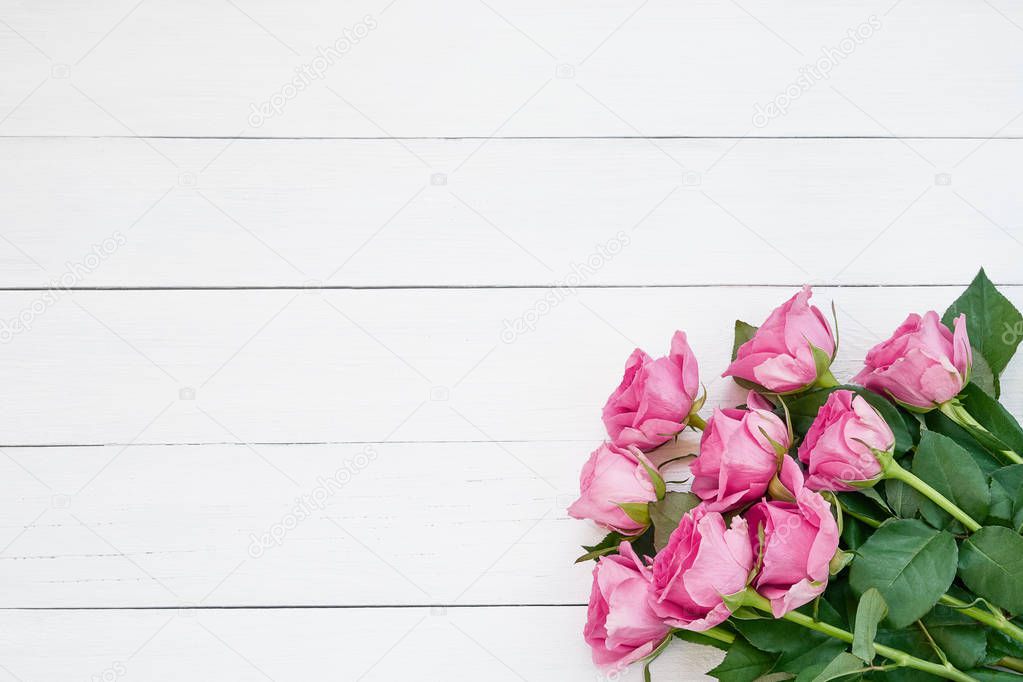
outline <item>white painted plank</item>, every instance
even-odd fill
[[[1017,84],[1023,61],[1022,10],[1003,0],[980,4],[966,0],[839,2],[644,2],[561,3],[460,0],[431,3],[369,1],[294,3],[266,0],[241,0],[229,3],[106,0],[83,9],[42,3],[5,3],[0,50],[7,68],[0,94],[0,133],[11,135],[269,135],[282,136],[697,135],[853,135],[982,136],[1021,134],[1023,94]],[[753,113],[793,86],[795,95],[785,114],[756,129]],[[346,29],[366,36],[332,64],[316,63],[317,51],[345,36]],[[283,93],[281,111],[255,128],[249,121],[252,105],[266,101]],[[319,68],[321,77],[303,77],[310,86],[294,93],[282,91],[303,67]],[[827,78],[815,72],[801,89],[798,80],[828,54],[833,54]],[[857,45],[848,35],[859,30],[868,36]]]
[[[602,676],[592,664],[581,634],[586,611],[581,607],[562,608],[472,608],[432,612],[428,609],[165,611],[5,612],[0,615],[2,668],[17,679],[62,682],[71,679],[110,679],[153,682],[187,679],[276,681],[326,679],[380,681],[417,679],[532,680],[637,682],[643,678],[639,666],[613,676]],[[675,641],[652,667],[659,682],[687,682],[710,679],[701,674],[721,661],[718,650]]]
[[[0,579],[5,587],[0,607],[320,605],[550,604],[586,602],[592,564],[573,565],[583,546],[603,537],[595,526],[566,517],[565,509],[578,493],[578,472],[592,446],[587,443],[506,443],[384,444],[364,445],[250,446],[239,445],[40,448],[4,448],[0,463]]]
[[[712,405],[740,397],[732,382],[716,379],[728,362],[735,318],[759,322],[794,291],[787,287],[585,289],[559,299],[543,289],[311,291],[86,291],[32,307],[40,292],[0,292],[0,321],[24,315],[32,329],[13,336],[0,354],[1,433],[6,444],[70,444],[139,443],[514,440],[597,440],[602,432],[598,412],[634,345],[665,353],[673,329],[685,328],[700,362]],[[826,310],[832,298],[837,305],[843,344],[834,368],[838,378],[849,378],[860,368],[865,349],[889,335],[910,310],[945,309],[962,287],[928,287],[818,288],[816,302]],[[1023,381],[1023,363],[1015,362],[1006,374],[1004,403],[1016,414],[1023,414],[1023,393],[1010,389]],[[513,337],[505,334],[506,321],[534,320],[534,330]],[[1023,287],[1004,287],[1016,306],[1023,306]]]
[[[422,444],[380,443],[367,445],[239,445],[36,448],[4,448],[0,461],[0,579],[6,587],[0,607],[84,607],[306,605],[564,604],[586,602],[592,564],[574,565],[583,545],[592,545],[604,535],[594,525],[569,518],[564,511],[578,493],[578,473],[593,443],[464,443]],[[661,462],[694,450],[698,438],[692,432],[652,457]]]
[[[366,286],[587,284],[900,283],[968,282],[982,262],[996,280],[1020,283],[1023,236],[1019,162],[1023,140],[982,141],[806,140],[494,140],[481,147],[477,141],[408,141],[405,149],[390,141],[290,141],[154,140],[178,168],[138,140],[0,139],[0,202],[6,219],[0,233],[0,287],[50,286],[53,281],[74,286],[301,286],[309,283]]]

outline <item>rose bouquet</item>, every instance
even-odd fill
[[[596,561],[584,635],[597,666],[617,670],[635,662],[649,665],[674,639],[717,647],[727,652],[710,676],[729,682],[765,679],[822,682],[830,680],[1023,680],[1023,429],[998,401],[1000,376],[1019,344],[1023,317],[982,272],[942,316],[910,314],[891,336],[868,351],[862,370],[844,386],[830,373],[839,340],[806,287],[771,313],[759,328],[737,320],[731,363],[724,372],[749,391],[742,406],[715,410],[704,422],[697,361],[682,331],[674,335],[668,355],[656,359],[637,349],[627,360],[623,379],[602,409],[609,439],[593,452],[580,473],[581,496],[568,509],[573,517],[592,520],[608,533],[578,561]],[[703,431],[688,481],[665,481],[659,448],[687,428]]]

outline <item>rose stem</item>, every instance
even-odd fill
[[[689,415],[687,425],[696,428],[694,429],[705,430],[706,426],[706,421],[697,414],[695,413]]]
[[[874,648],[877,653],[903,667],[908,667],[940,677],[961,682],[978,682],[973,678],[949,664],[941,665],[915,657],[903,651],[874,642]],[[851,644],[854,638],[853,633],[820,621],[816,621],[811,617],[796,611],[790,611],[781,618]],[[744,604],[771,614],[771,606],[768,600],[751,590],[747,590],[743,600]]]
[[[1013,670],[1019,672],[1023,672],[1023,660],[1012,657],[1004,657],[996,662],[995,665]]]
[[[727,644],[732,644],[736,638],[734,634],[721,628],[713,627],[703,631],[693,631],[698,634],[720,641]]]
[[[998,615],[990,611],[973,606],[968,603],[946,594],[941,597],[939,602],[952,608],[984,624],[991,626],[1013,639],[1023,642],[1023,630],[999,613]]]
[[[974,436],[984,447],[1014,463],[1023,463],[1023,457],[1011,449],[1006,447],[1001,441],[969,414],[963,405],[955,398],[939,405],[939,410],[946,416]]]
[[[899,480],[913,488],[928,498],[960,522],[972,532],[979,530],[981,525],[940,493],[925,482],[899,465],[893,459],[884,465],[883,474],[886,478]]]

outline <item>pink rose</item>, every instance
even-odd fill
[[[771,441],[786,449],[791,445],[786,425],[770,409],[770,405],[760,396],[751,390],[748,397],[748,410],[733,409],[715,410],[702,435],[699,455],[689,467],[693,476],[692,491],[702,499],[710,511],[727,511],[759,499],[764,495],[771,480],[779,470],[780,457]]]
[[[736,358],[722,375],[736,377],[759,385],[772,392],[787,393],[798,391],[811,385],[819,379],[817,364],[810,346],[822,350],[830,358],[834,357],[836,347],[831,328],[818,308],[807,303],[812,294],[810,286],[804,286],[802,290],[782,305],[774,310],[752,338],[738,348]]]
[[[624,503],[648,503],[658,499],[647,467],[654,468],[638,449],[625,449],[617,447],[608,441],[591,453],[580,474],[580,497],[569,507],[568,512],[574,518],[592,520],[605,528],[627,535],[636,534],[647,527],[635,521],[617,505]]]
[[[881,474],[881,465],[871,449],[890,453],[894,446],[894,436],[890,427],[876,410],[863,398],[848,390],[835,390],[820,409],[798,450],[800,460],[807,465],[809,476],[805,485],[814,490],[850,491],[858,488],[846,482],[877,480]]]
[[[651,569],[643,565],[628,542],[622,542],[619,548],[620,554],[601,557],[593,571],[593,581],[584,634],[585,641],[591,646],[594,663],[602,667],[620,669],[649,655],[669,633],[669,627],[652,610]]]
[[[700,505],[682,517],[678,526],[672,533],[667,544],[656,556],[653,563],[653,584],[656,597],[654,609],[669,625],[695,631],[706,630],[719,624],[729,617],[730,610],[723,601],[723,597],[741,592],[746,586],[754,561],[753,550],[749,542],[746,522],[740,517],[733,518],[729,529],[720,513],[709,511],[705,505]]]
[[[603,409],[603,420],[610,438],[618,447],[635,446],[648,451],[668,441],[685,427],[698,393],[699,385],[697,360],[688,345],[684,331],[677,331],[673,336],[669,355],[654,360],[638,347],[627,360],[623,380],[608,399]]]
[[[896,330],[890,339],[876,345],[867,352],[864,369],[852,379],[870,390],[889,396],[905,406],[913,409],[927,411],[955,397],[969,380],[972,363],[972,352],[963,313],[954,321],[954,333],[943,325],[934,311],[928,311],[922,318],[913,312]]]
[[[773,615],[777,618],[813,600],[826,589],[829,576],[830,562],[838,550],[839,531],[829,505],[820,494],[802,486],[802,476],[797,467],[786,467],[782,477],[789,476],[784,485],[795,493],[795,502],[763,501],[755,505],[745,514],[750,542],[758,556],[762,556],[760,569],[752,584],[756,591],[771,602]],[[763,546],[759,546],[761,534],[763,538]]]

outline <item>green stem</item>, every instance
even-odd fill
[[[966,602],[945,594],[939,599],[940,603],[955,609],[960,613],[997,630],[1016,641],[1023,642],[1023,628],[1018,627],[1002,615],[977,607],[973,606]]]
[[[734,634],[718,627],[711,627],[713,628],[696,633],[722,642],[728,644],[732,644],[736,638]]]
[[[939,410],[951,420],[966,430],[982,445],[993,453],[1013,463],[1023,463],[1023,458],[993,434],[969,414],[963,405],[955,398],[939,405]]]
[[[880,527],[883,523],[852,511],[844,505],[841,505],[842,512],[847,515],[858,520],[875,529]]]
[[[688,416],[688,426],[691,426],[702,431],[706,429],[706,421],[697,414],[693,413]]]
[[[816,385],[821,388],[829,388],[841,385],[834,376],[829,368],[816,379]]]
[[[884,466],[883,475],[887,478],[898,480],[910,486],[925,496],[960,522],[972,532],[979,530],[981,525],[940,493],[925,482],[899,465],[893,460],[889,460]]]
[[[962,682],[977,682],[974,678],[960,671],[950,664],[943,665],[918,658],[907,653],[875,642],[873,647],[877,653],[903,667],[911,668],[946,679]],[[796,611],[790,611],[781,618],[851,644],[854,638],[853,633],[812,618]],[[745,604],[771,614],[770,601],[749,589],[744,598]]]
[[[1019,672],[1023,672],[1023,660],[1012,657],[1004,657],[995,663],[995,665]]]

